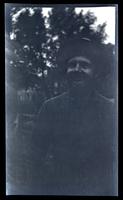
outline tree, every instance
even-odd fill
[[[38,75],[42,73],[42,75],[45,69],[46,63],[45,65],[46,59],[44,59],[45,50],[44,46],[46,42],[46,37],[45,30],[44,19],[42,15],[42,9],[40,8],[33,8],[35,9],[29,8],[15,7],[15,8],[11,13],[12,32],[11,35],[13,34],[15,38],[10,42],[13,47],[15,47],[14,51],[13,52],[13,58],[11,63],[13,63],[13,68],[17,67],[19,73],[19,77],[21,75],[23,86],[27,87],[29,86],[33,86],[36,81],[38,82],[39,78]],[[19,59],[14,60],[15,57]]]
[[[82,10],[80,14],[76,14],[74,6],[70,7],[65,7],[58,6],[53,8],[51,13],[50,14],[48,21],[50,25],[47,32],[48,32],[49,38],[49,45],[51,50],[50,53],[49,60],[51,60],[53,66],[56,65],[55,60],[55,56],[58,49],[58,48],[63,41],[68,38],[68,39],[73,36],[90,38],[91,39],[98,42],[99,43],[103,43],[106,38],[105,29],[106,24],[98,25],[95,29],[93,26],[95,22],[97,19],[93,13],[89,11],[85,14],[84,15]]]

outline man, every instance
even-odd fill
[[[100,45],[94,43],[87,38],[83,38],[81,39],[70,39],[62,45],[57,55],[57,63],[63,74],[67,78],[69,87],[68,91],[61,95],[45,102],[41,109],[37,118],[36,127],[34,138],[34,142],[36,147],[35,164],[35,177],[36,181],[35,185],[37,194],[73,195],[116,195],[116,189],[115,185],[116,177],[116,146],[115,139],[116,141],[115,108],[115,104],[113,103],[107,98],[95,91],[95,85],[97,76],[103,75],[108,72],[108,68],[106,68],[106,61],[103,57],[105,49]]]

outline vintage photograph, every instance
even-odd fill
[[[5,3],[5,106],[6,130],[5,132],[6,146],[6,195],[53,195],[100,196],[118,196],[118,29],[117,25],[118,15],[118,6],[105,4],[105,6],[89,4],[52,4],[48,5],[38,4],[21,4]]]

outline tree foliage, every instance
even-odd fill
[[[55,60],[56,53],[58,49],[58,48],[63,41],[68,38],[68,39],[73,36],[80,37],[85,37],[95,41],[99,43],[103,43],[106,38],[105,29],[106,24],[104,22],[102,25],[98,25],[95,29],[94,24],[97,19],[93,13],[89,11],[85,14],[84,15],[82,10],[80,13],[81,14],[76,14],[75,9],[75,7],[62,7],[58,6],[58,7],[52,9],[52,11],[48,20],[48,21],[50,25],[48,30],[49,36],[49,46],[51,47],[50,56],[51,62],[53,62],[53,65],[56,65]],[[56,38],[55,40],[53,39]]]

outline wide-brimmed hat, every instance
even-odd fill
[[[71,38],[66,40],[62,43],[61,43],[60,47],[56,56],[56,62],[61,71],[63,71],[67,69],[67,61],[73,57],[78,56],[84,56],[91,60],[92,63],[95,67],[96,73],[99,75],[107,75],[110,71],[111,59],[109,54],[108,56],[108,52],[106,48],[106,45],[98,43],[98,42],[90,40],[89,38]]]

